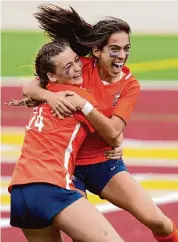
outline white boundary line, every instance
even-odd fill
[[[160,174],[150,173],[144,174],[146,173],[132,173],[133,178],[138,182],[148,181],[152,180],[157,181],[164,181],[162,180],[178,182],[178,174],[164,173]],[[1,180],[1,185],[0,194],[3,195],[8,195],[9,193],[7,189],[7,186],[3,186],[3,182],[8,183],[10,183],[11,177],[3,177],[2,175]]]
[[[166,80],[162,81],[152,80],[140,80],[141,90],[167,90],[174,91],[174,90],[178,91],[178,80]],[[28,81],[33,79],[35,77],[13,77],[9,76],[11,77],[1,77],[1,85],[2,87],[15,86],[21,86],[25,84],[25,82],[29,82]]]
[[[153,200],[157,205],[160,205],[168,203],[173,203],[178,202],[178,192],[174,192],[163,196],[154,197]],[[104,204],[100,205],[96,205],[96,208],[101,212],[105,214],[111,212],[118,211],[122,211],[121,209],[111,204]],[[0,225],[1,228],[6,228],[10,227],[9,222],[9,218],[1,218]],[[8,206],[3,206],[0,211],[10,211],[10,207]],[[6,210],[5,209],[6,207]]]
[[[172,140],[168,140],[164,141],[160,140],[143,140],[127,139],[127,138],[123,140],[123,144],[122,146],[126,148],[142,148],[149,149],[154,147],[154,149],[160,148],[161,149],[177,149],[178,151],[178,141]]]
[[[154,197],[153,200],[157,205],[161,205],[167,203],[171,203],[178,202],[178,192],[172,192],[174,193],[170,193],[166,195],[157,197]],[[99,211],[103,213],[107,213],[116,211],[120,211],[123,210],[111,204],[100,204],[102,205],[97,205],[96,207]]]

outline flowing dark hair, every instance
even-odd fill
[[[78,38],[82,39],[89,33],[92,28],[92,26],[86,23],[71,6],[70,9],[71,10],[67,10],[55,5],[51,4],[47,5],[43,4],[38,7],[38,12],[34,14],[35,17],[38,21],[40,25],[39,27],[44,30],[51,39],[57,41],[59,37],[60,38],[66,39],[70,44],[70,46],[73,50],[75,52],[80,56],[84,56],[88,54],[90,50],[88,47],[84,46],[78,42]]]
[[[99,22],[92,26],[85,21],[71,6],[70,9],[64,9],[58,6],[49,4],[48,6],[43,4],[38,7],[39,11],[33,15],[37,19],[39,23],[41,28],[48,34],[51,39],[56,40],[59,38],[64,38],[69,42],[71,47],[79,56],[84,56],[92,52],[91,51],[92,47],[96,46],[100,51],[106,45],[109,39],[112,34],[120,32],[124,32],[130,35],[131,31],[130,27],[123,19],[115,18],[111,17],[107,19],[99,21]]]

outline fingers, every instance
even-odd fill
[[[74,111],[75,113],[77,110],[73,104],[69,102],[66,98],[66,95],[71,96],[75,94],[75,93],[70,91],[66,91],[64,92],[59,92],[51,95],[51,93],[48,97],[47,101],[51,108],[52,108],[53,112],[53,116],[60,117],[58,118],[63,119],[64,117],[68,117],[72,115]]]
[[[78,111],[77,110],[75,107],[75,106],[65,99],[61,102],[65,105],[65,106],[70,112],[71,113]]]
[[[53,112],[59,117],[60,116],[64,116],[65,113],[61,107],[62,106],[55,106],[57,107],[53,107]],[[67,115],[69,115],[68,112]]]
[[[64,105],[66,104],[62,104],[64,103],[62,102],[57,105],[59,106],[56,106],[56,108],[59,112],[60,110],[60,113],[64,115],[64,114],[69,115],[73,114],[72,113],[72,111],[68,108]]]
[[[110,150],[105,151],[104,155],[108,158],[106,159],[121,159],[123,155],[123,152],[121,148],[119,146],[118,148]]]
[[[109,155],[105,157],[109,160],[114,160],[119,159],[119,161],[122,157],[122,155],[117,155],[113,156],[115,155],[111,156],[109,156]]]
[[[60,102],[57,106],[53,106],[52,108],[53,110],[53,114],[55,113],[54,117],[55,116],[56,116],[60,118],[61,119],[65,118],[63,117],[68,117],[72,115],[72,111],[69,109],[61,102],[61,104]]]
[[[108,155],[113,155],[111,156],[118,155],[123,155],[123,151],[121,149],[119,150],[115,150],[114,149],[110,150],[105,151],[105,153],[103,154]]]
[[[55,103],[50,104],[50,105],[52,109],[54,114],[55,113],[59,118],[60,114],[62,116],[68,116],[72,115],[72,111],[66,107],[63,103],[64,102],[58,102],[57,104]]]
[[[60,119],[64,119],[64,116],[60,114],[60,112],[56,109],[54,110],[52,110],[51,113],[52,113],[54,117],[58,117]]]

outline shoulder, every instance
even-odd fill
[[[49,84],[47,87],[47,89],[53,92],[65,91],[70,90],[72,91],[79,88],[76,86],[69,85],[59,84]]]
[[[93,96],[92,95],[87,89],[83,88],[78,88],[78,90],[76,92],[81,96],[85,98],[92,98]]]
[[[125,84],[126,82],[126,90],[127,88],[130,89],[132,87],[136,87],[140,88],[140,84],[137,78],[133,75],[132,74],[130,70],[127,66],[124,66],[123,69],[124,75],[125,73],[124,80]]]
[[[90,57],[80,57],[80,59],[83,65],[83,68],[88,68],[86,67],[94,66],[95,60],[94,58]]]

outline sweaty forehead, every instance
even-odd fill
[[[129,38],[128,34],[124,32],[122,32],[118,33],[112,34],[108,41],[108,45],[116,45],[121,46],[125,45],[130,44]]]

